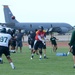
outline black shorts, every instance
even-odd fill
[[[56,43],[52,43],[52,45],[56,46],[58,44]]]
[[[28,44],[30,45],[31,43],[30,42],[32,41],[28,40]]]
[[[75,57],[75,44],[72,48],[72,53]]]
[[[42,49],[43,47],[43,43],[41,41],[37,41],[35,42],[34,43],[34,49],[37,50],[38,48]]]
[[[17,41],[16,44],[17,47],[22,47],[22,41]]]
[[[34,46],[34,42],[33,42],[30,44],[32,49]]]
[[[12,39],[10,45],[14,47],[16,46],[16,40],[14,39]]]
[[[10,56],[9,47],[0,46],[0,55],[1,57],[3,53],[5,56]]]
[[[43,49],[46,49],[46,45],[43,45]]]
[[[16,43],[11,43],[11,46],[15,47],[16,45]]]

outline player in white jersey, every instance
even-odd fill
[[[10,58],[9,45],[10,41],[12,36],[11,35],[6,33],[6,29],[4,27],[1,31],[0,36],[0,63],[2,63],[2,54],[4,54],[9,62],[13,70],[14,68],[15,70],[15,67],[13,63],[11,58]]]

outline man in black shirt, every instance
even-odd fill
[[[57,48],[57,46],[56,39],[57,41],[56,37],[53,36],[53,33],[51,33],[51,37],[50,40],[53,47],[53,51],[56,52]]]

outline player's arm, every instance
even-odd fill
[[[43,40],[40,35],[38,35],[38,39],[41,41],[43,41]]]
[[[55,40],[59,40],[55,37],[54,36]]]
[[[38,38],[41,42],[42,40],[42,42],[45,46],[45,40],[42,39],[40,35],[38,35]]]
[[[49,40],[46,36],[46,31],[44,35],[44,39],[46,42],[46,40],[50,41]]]
[[[39,40],[42,41],[43,41],[43,40],[40,35],[40,32],[38,31],[37,30],[36,34]]]

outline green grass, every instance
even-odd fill
[[[39,60],[39,56],[35,54],[34,59],[31,60],[30,58],[31,54],[30,56],[30,49],[29,51],[28,47],[23,47],[23,51],[21,54],[19,50],[18,49],[18,53],[17,53],[12,54],[11,52],[11,57],[15,65],[16,69],[14,70],[12,70],[11,66],[9,64],[4,55],[3,56],[3,60],[5,63],[4,64],[0,64],[0,75],[75,75],[75,68],[74,70],[73,65],[72,54],[71,54],[68,56],[59,56],[61,57],[57,56],[56,55],[52,50],[52,48],[48,47],[47,50],[47,55],[48,59],[44,59],[44,58],[41,60]],[[64,48],[59,47],[57,52],[68,52],[68,47]]]

